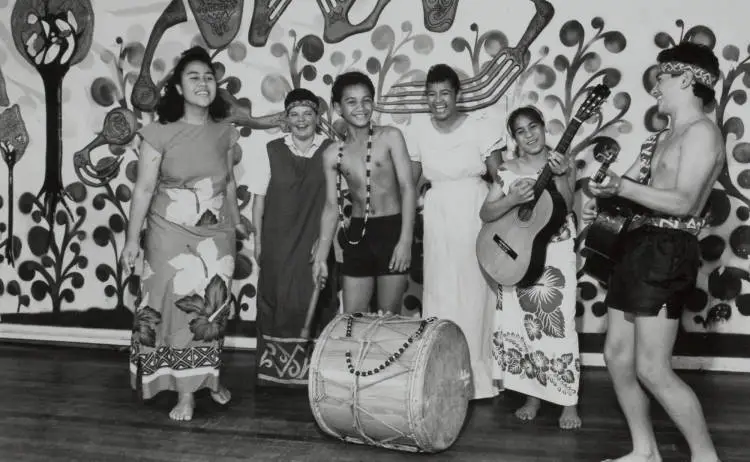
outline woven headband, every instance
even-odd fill
[[[318,103],[307,99],[300,100],[296,100],[289,103],[285,109],[287,113],[292,109],[296,107],[303,106],[309,107],[313,109],[317,114],[318,110]]]
[[[674,61],[659,63],[659,69],[660,73],[666,73],[675,75],[690,71],[693,75],[696,81],[710,88],[712,88],[716,83],[718,79],[712,75],[706,70],[695,65]]]

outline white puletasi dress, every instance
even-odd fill
[[[492,378],[492,334],[494,323],[496,295],[481,273],[475,249],[477,235],[482,225],[479,212],[488,192],[488,185],[481,177],[486,171],[485,160],[493,147],[503,145],[502,135],[503,127],[476,113],[470,113],[462,124],[449,133],[438,132],[429,117],[414,118],[406,137],[412,161],[421,162],[423,175],[432,185],[424,197],[424,253],[423,316],[451,320],[461,328],[467,340],[471,357],[475,394],[474,399],[490,398],[498,393]]]

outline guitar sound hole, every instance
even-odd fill
[[[518,217],[520,220],[525,222],[531,219],[533,211],[533,206],[526,204],[519,206]]]

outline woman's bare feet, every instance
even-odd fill
[[[577,411],[577,406],[564,406],[561,415],[559,419],[559,428],[566,430],[573,429],[577,429],[581,427],[582,423]]]
[[[525,404],[515,412],[515,416],[519,419],[525,421],[529,421],[533,420],[536,416],[541,405],[541,401],[537,398],[529,396]]]
[[[192,418],[195,405],[194,397],[192,391],[187,393],[178,393],[178,402],[169,414],[170,419],[178,421],[190,421]]]
[[[231,394],[229,390],[225,387],[220,384],[217,391],[211,391],[210,395],[213,400],[218,404],[222,405],[226,405],[231,399]]]
[[[660,454],[657,452],[653,452],[649,454],[641,454],[633,452],[616,459],[607,459],[602,462],[661,462],[662,460]]]

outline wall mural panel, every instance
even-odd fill
[[[328,101],[334,76],[354,68],[370,75],[378,90],[376,122],[405,128],[427,110],[421,89],[428,66],[442,61],[453,65],[463,80],[462,110],[481,111],[497,122],[498,134],[505,133],[503,115],[517,105],[534,103],[546,114],[552,143],[561,135],[590,88],[604,81],[613,91],[600,114],[586,122],[571,146],[579,171],[577,206],[588,196],[588,181],[601,165],[594,157],[607,146],[621,148],[613,168],[620,173],[630,165],[646,135],[665,127],[649,93],[654,84],[656,53],[684,39],[703,43],[715,49],[723,72],[711,112],[724,134],[728,160],[710,198],[710,226],[700,235],[703,263],[695,295],[683,318],[677,352],[685,355],[747,357],[750,343],[750,168],[750,142],[745,140],[747,90],[750,86],[750,50],[743,23],[735,12],[743,0],[714,9],[696,0],[635,1],[457,0],[253,0],[134,0],[129,3],[81,0],[0,0],[0,149],[6,170],[0,169],[0,332],[7,326],[82,327],[128,333],[132,328],[138,274],[127,278],[117,263],[123,246],[139,151],[137,129],[153,121],[158,96],[180,52],[192,45],[206,46],[215,62],[221,96],[231,104],[231,120],[241,129],[241,150],[236,153],[237,195],[246,220],[253,200],[246,185],[253,179],[253,167],[242,154],[260,148],[285,130],[281,109],[284,96],[291,88],[306,87],[320,95],[324,112],[322,131],[336,137],[338,124]],[[255,334],[255,302],[257,274],[250,240],[236,242],[239,252],[234,278],[234,318],[229,327],[232,336],[251,339]],[[600,352],[605,324],[604,288],[584,274],[579,279],[578,325],[584,351]],[[404,301],[404,314],[417,315],[421,307],[421,220],[417,221],[410,286]]]

